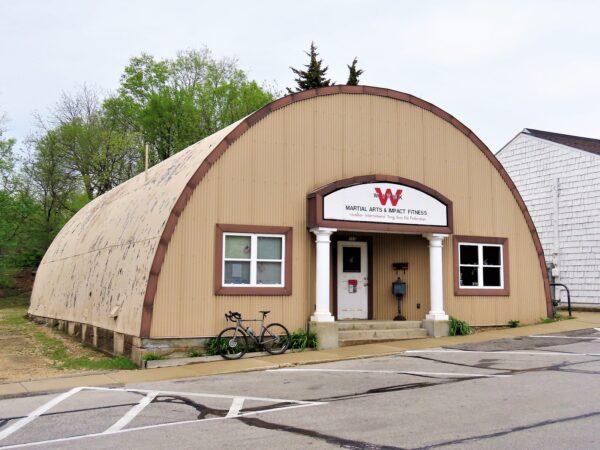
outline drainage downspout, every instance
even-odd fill
[[[551,271],[551,279],[552,283],[557,283],[560,275],[559,262],[559,254],[560,250],[559,239],[559,207],[560,185],[560,181],[559,177],[555,177],[552,191],[553,199],[553,239]],[[553,298],[556,299],[557,289],[555,284],[553,287]]]

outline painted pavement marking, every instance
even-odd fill
[[[532,335],[531,338],[549,338],[566,339],[570,339],[589,340],[593,340],[600,341],[600,337],[596,336],[597,337],[591,336],[564,336],[542,335]]]
[[[105,431],[104,433],[108,434],[113,433],[122,429],[128,424],[148,405],[152,402],[159,392],[155,391],[153,392],[149,392],[146,396],[142,398],[138,404],[134,406],[120,419]]]
[[[66,399],[86,388],[78,387],[80,388],[75,388],[60,395],[49,401],[36,409],[27,416],[19,420],[4,430],[0,432],[0,441],[4,439],[33,421],[46,412]]]
[[[7,437],[39,417],[52,408],[73,395],[84,390],[99,391],[145,393],[145,397],[112,426],[103,432],[19,444],[0,446],[1,449],[23,448],[56,443],[74,441],[89,438],[107,436],[137,431],[203,422],[233,419],[237,418],[312,406],[322,406],[328,402],[309,401],[273,398],[240,396],[174,391],[159,391],[138,389],[92,387],[77,387],[58,396],[36,409],[26,417],[0,432],[0,440]],[[123,428],[129,423],[147,406],[157,397],[162,395],[171,395],[226,399],[231,399],[232,403],[226,416],[203,419],[196,419],[143,426],[131,428]],[[286,403],[290,405],[240,413],[245,400],[279,403]]]
[[[450,354],[456,353],[467,354],[501,354],[518,355],[529,356],[527,355],[536,356],[560,356],[565,357],[569,356],[574,357],[574,356],[581,357],[596,357],[600,356],[600,353],[579,353],[557,352],[539,352],[517,351],[478,351],[464,350],[442,349],[431,349],[427,350],[408,350],[403,353],[408,354],[423,354],[427,353]]]
[[[242,408],[244,402],[244,398],[242,397],[235,397],[233,400],[229,410],[226,416],[227,417],[233,417],[238,416],[240,411]]]
[[[444,372],[426,372],[410,371],[388,370],[371,370],[349,369],[320,369],[298,368],[285,368],[281,369],[268,369],[267,372],[324,372],[339,373],[337,372],[346,373],[370,373],[393,374],[407,375],[426,376],[437,376],[447,378],[447,377],[454,378],[505,378],[510,377],[513,375],[495,374],[460,373]]]

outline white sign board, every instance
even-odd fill
[[[385,182],[376,182],[351,186],[337,190],[323,197],[324,220],[333,220],[393,224],[425,225],[432,226],[448,226],[446,205],[437,199],[426,193],[417,189],[401,184]]]

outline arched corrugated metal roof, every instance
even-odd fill
[[[235,123],[191,146],[149,169],[147,179],[144,173],[138,175],[92,201],[78,212],[64,227],[54,240],[45,255],[38,270],[31,300],[30,314],[91,324],[131,335],[139,335],[142,307],[152,263],[169,218],[186,185],[212,150],[242,121]]]

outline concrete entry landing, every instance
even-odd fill
[[[426,338],[428,335],[427,330],[421,327],[422,321],[387,321],[359,320],[357,321],[340,321],[336,322],[338,327],[338,341],[340,347],[363,344],[385,342],[398,340]]]

